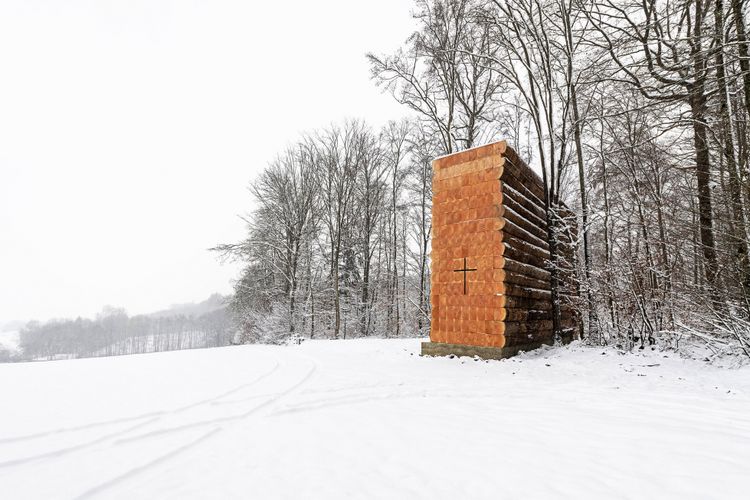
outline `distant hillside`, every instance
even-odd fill
[[[44,323],[30,322],[20,329],[20,335],[0,334],[0,343],[9,344],[4,348],[0,344],[0,361],[12,361],[15,352],[18,360],[45,360],[132,354],[229,345],[232,340],[233,328],[226,309],[227,298],[219,294],[215,294],[200,303],[179,304],[155,313],[130,316],[121,308],[107,307],[94,319],[81,318],[52,320]]]
[[[212,295],[204,301],[197,303],[191,303],[177,304],[173,305],[167,309],[147,314],[145,315],[154,318],[160,318],[176,316],[197,317],[221,309],[226,305],[228,298],[217,293]]]

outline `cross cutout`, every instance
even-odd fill
[[[469,272],[473,271],[477,271],[477,269],[475,268],[467,268],[467,260],[465,256],[463,259],[463,268],[461,269],[454,270],[454,272],[463,272],[463,294],[465,295],[467,292],[467,288],[466,273]]]

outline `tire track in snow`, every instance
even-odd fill
[[[70,453],[90,447],[108,440],[113,439],[148,425],[159,419],[153,418],[140,423],[123,430],[101,436],[89,441],[68,447],[62,448],[32,456],[0,462],[0,469],[5,468],[12,467],[42,460],[61,457]]]
[[[77,500],[90,498],[104,491],[151,469],[152,467],[162,465],[170,460],[208,440],[219,432],[226,428],[220,425],[188,442],[138,466],[134,467],[119,475],[95,486],[77,497]],[[317,370],[318,364],[312,358],[308,358],[311,363],[311,367],[303,377],[291,386],[266,401],[239,415],[197,423],[193,425],[149,433],[124,440],[119,440],[114,444],[122,444],[186,429],[207,425],[234,423],[238,422],[253,415],[264,408],[274,403],[308,383]]]
[[[4,438],[0,438],[0,445],[42,438],[60,434],[89,430],[106,426],[120,424],[151,417],[160,418],[166,416],[175,415],[203,405],[212,405],[226,397],[235,394],[256,384],[276,372],[280,368],[280,363],[278,359],[274,359],[274,365],[271,369],[257,377],[250,382],[243,384],[215,396],[170,410],[165,410],[145,413],[133,416],[90,423],[86,424],[19,436]]]
[[[49,451],[26,457],[8,460],[0,463],[0,470],[26,464],[32,462],[42,461],[62,457],[71,453],[81,451],[128,434],[143,427],[156,423],[166,416],[176,415],[197,407],[214,402],[252,386],[275,373],[280,367],[279,359],[274,359],[274,365],[271,369],[257,377],[253,380],[213,397],[170,410],[149,413],[123,419],[116,419],[118,424],[148,418],[148,420],[118,431],[112,432],[78,444]],[[30,439],[35,439],[67,432],[71,432],[75,429],[81,431],[103,426],[108,424],[102,422],[91,425],[80,426],[57,432],[44,433],[43,435],[35,435]],[[25,440],[19,437],[18,439],[12,439],[4,442],[15,442]],[[115,440],[114,444],[120,442]]]
[[[363,394],[315,400],[296,405],[283,408],[269,414],[269,416],[278,416],[287,414],[302,413],[334,407],[345,406],[353,406],[353,405],[379,401],[391,401],[411,399],[417,399],[427,397],[426,391],[416,391],[409,393]]]
[[[299,393],[300,396],[305,395],[322,395],[352,391],[361,390],[392,388],[400,388],[405,384],[401,383],[396,384],[382,385],[381,384],[361,385],[353,385],[323,390],[306,390]],[[211,403],[212,406],[218,406],[235,405],[256,399],[272,396],[276,393],[267,393],[252,396],[240,399]]]
[[[243,420],[253,415],[291,393],[308,382],[317,370],[318,364],[310,358],[309,359],[312,363],[311,367],[305,375],[297,382],[283,391],[276,393],[266,401],[244,412],[229,416],[212,419],[202,420],[178,426],[160,429],[130,437],[117,440],[114,444],[119,445],[150,438],[202,427],[214,425],[231,423]]]
[[[372,402],[417,399],[461,399],[468,400],[495,399],[501,396],[497,393],[488,392],[482,393],[458,393],[426,390],[422,389],[402,392],[361,392],[356,394],[327,398],[314,399],[288,406],[272,412],[267,416],[278,416],[287,414],[302,413],[326,409],[332,407],[347,406]],[[340,392],[343,390],[339,389],[327,392]],[[403,384],[398,384],[392,387],[399,387]],[[379,388],[377,385],[370,388]]]
[[[184,452],[193,448],[202,442],[207,440],[221,430],[220,428],[215,428],[190,441],[138,466],[132,468],[123,473],[97,485],[78,496],[77,499],[83,499],[90,498],[135,476],[150,469],[155,466],[162,464],[170,460]]]

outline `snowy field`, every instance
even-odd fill
[[[750,476],[750,368],[727,370],[654,352],[622,356],[611,350],[570,347],[535,352],[502,362],[419,357],[417,340],[317,341],[289,347],[250,346],[68,361],[0,365],[0,495],[3,499],[142,498],[290,499],[375,498],[473,499],[490,498],[612,498],[747,499]]]

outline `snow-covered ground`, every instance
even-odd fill
[[[131,499],[402,498],[449,499],[510,498],[692,498],[749,499],[750,461],[750,369],[722,369],[655,351],[632,355],[574,346],[535,352],[502,362],[419,357],[417,340],[309,341],[300,346],[249,346],[67,361],[0,365],[0,495],[3,499],[112,498]]]

